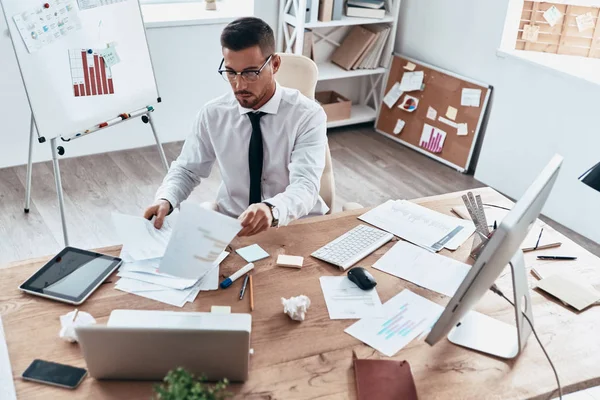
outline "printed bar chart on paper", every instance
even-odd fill
[[[424,124],[424,126],[420,140],[419,145],[423,148],[434,153],[441,153],[444,143],[446,136],[446,132],[443,131],[428,124]]]
[[[383,317],[370,317],[364,318],[347,328],[345,332],[377,350],[387,356],[391,357],[422,333],[430,328],[442,313],[443,307],[406,289],[383,304]]]
[[[114,87],[111,70],[105,63],[104,58],[99,54],[100,50],[92,50],[91,52],[85,49],[70,49],[69,54],[74,97],[105,95],[114,94]]]

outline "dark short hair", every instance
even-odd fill
[[[223,31],[220,39],[222,47],[235,51],[240,51],[258,45],[265,57],[275,53],[275,42],[273,30],[266,22],[259,18],[253,17],[243,17],[233,21],[226,26]]]

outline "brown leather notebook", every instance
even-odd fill
[[[354,366],[358,400],[416,400],[418,399],[415,385],[409,363],[407,361],[385,360],[354,359]]]

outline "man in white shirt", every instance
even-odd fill
[[[275,51],[274,34],[268,24],[257,18],[241,18],[229,24],[222,32],[221,41],[223,56],[219,72],[231,85],[232,92],[211,101],[198,113],[191,135],[187,138],[180,155],[172,164],[157,194],[155,203],[145,210],[144,217],[151,220],[156,215],[154,226],[159,230],[167,214],[189,196],[202,179],[208,177],[215,162],[219,164],[222,180],[216,201],[219,212],[240,219],[242,226],[239,236],[251,236],[264,231],[273,226],[281,226],[303,216],[325,214],[329,209],[319,195],[320,181],[325,163],[326,139],[326,116],[321,106],[294,90],[279,86],[274,79],[281,62]]]

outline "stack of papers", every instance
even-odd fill
[[[361,289],[346,276],[324,276],[319,278],[329,314],[331,319],[359,319],[365,317],[371,317],[380,316],[382,311],[382,305],[379,297],[376,288],[366,291]]]
[[[430,251],[436,252],[445,247],[451,250],[455,250],[467,240],[475,232],[475,227],[471,220],[464,220],[443,214],[404,200],[390,200],[360,216],[361,220],[393,234]]]
[[[452,297],[470,270],[470,266],[450,258],[437,254],[432,253],[404,241],[400,241],[393,246],[390,250],[373,265],[373,267],[382,271],[411,282],[420,286],[450,297]]]
[[[443,307],[406,289],[382,305],[383,310],[381,316],[364,318],[349,327],[344,331],[390,358],[414,339],[431,328],[443,311]]]
[[[222,252],[205,273],[196,278],[183,278],[159,271],[160,265],[169,243],[179,216],[179,212],[175,211],[170,216],[166,217],[163,227],[159,230],[154,227],[152,222],[140,217],[113,213],[112,219],[123,245],[121,256],[123,263],[118,272],[119,279],[116,284],[116,289],[182,308],[187,302],[193,302],[200,291],[213,290],[218,289],[219,269],[219,263],[230,253]]]

